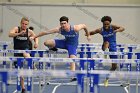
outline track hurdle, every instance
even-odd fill
[[[63,58],[64,59],[60,58],[54,58],[56,59],[52,58],[27,58],[26,59],[28,61],[33,61],[38,60],[38,62],[41,61],[41,62],[45,61],[46,62],[50,62],[51,61],[52,63],[52,59],[55,63],[55,61],[64,62],[64,61],[67,62],[67,61],[71,62],[75,62],[76,61],[76,63],[78,59],[74,59],[76,60],[70,58],[67,59]],[[91,75],[91,81],[90,79],[91,84],[90,89],[90,93],[97,93],[94,91],[97,91],[98,87],[98,78],[99,80],[98,75],[96,75],[98,73],[96,73],[93,75]],[[100,59],[101,62],[108,62],[106,61],[111,62],[116,62],[116,63],[120,62],[125,63],[129,63],[131,61],[134,63],[137,61],[137,62],[140,60],[136,59],[138,60],[134,59],[136,60],[130,59],[131,60],[128,59],[129,60],[124,59],[126,60],[122,59],[121,60],[119,59],[120,60],[116,59],[110,59],[112,60],[108,59],[106,60],[104,59]],[[100,60],[98,59],[92,59],[88,58],[90,59],[84,58],[86,59],[82,59],[86,61],[84,62],[89,62],[89,64],[94,65],[92,63],[94,62],[89,60]],[[83,76],[88,76],[92,72],[90,71],[95,71],[93,70],[89,71],[86,71],[85,73],[87,74]],[[19,60],[17,61],[21,61],[23,61],[21,60],[26,58],[16,58]],[[19,64],[20,63],[22,62],[20,62],[17,64],[19,65],[18,67],[19,69],[20,67],[19,68],[20,65]],[[33,65],[29,65],[28,69],[29,71],[30,66],[31,66]],[[78,84],[84,84],[79,82],[78,82]],[[71,75],[68,73],[67,71],[67,75]],[[84,81],[82,80],[80,79],[80,81]],[[84,85],[80,85],[78,86],[82,86]],[[2,58],[5,59],[6,61],[6,58]],[[82,73],[81,71],[80,75]],[[11,57],[10,60],[12,59]],[[13,60],[15,59],[14,57]],[[31,63],[33,62],[28,62]],[[95,66],[90,66],[93,67]],[[26,81],[29,82],[31,81]],[[83,89],[82,91],[84,91]],[[82,87],[81,88],[82,90]],[[29,90],[30,92],[30,89]]]
[[[15,58],[15,57],[11,57],[11,58],[10,57],[1,57],[0,60],[4,60],[4,61],[11,61],[11,62],[17,61],[17,67],[19,68],[17,70],[20,70],[22,68],[23,62],[26,60],[28,62],[28,68],[29,70],[32,69],[32,59],[31,58],[25,59],[25,58]],[[32,82],[32,77],[30,76],[30,77],[27,77],[27,91],[31,91],[31,88],[32,86],[31,86],[32,84],[31,83]],[[21,86],[20,86],[20,79],[21,79],[21,76],[20,75],[17,75],[17,91],[19,93],[21,89]],[[6,80],[6,85],[8,80],[8,77],[5,77]],[[8,93],[8,92],[4,92],[4,93]],[[26,73],[26,72],[25,72]],[[3,76],[2,77],[3,77]],[[3,92],[2,92],[3,93]]]
[[[10,42],[0,41],[0,47],[2,47],[2,50],[6,50],[9,44],[12,44],[12,42]],[[3,65],[5,69],[6,67],[6,61],[3,61]],[[3,53],[3,57],[6,57],[6,53]]]
[[[8,73],[5,71],[1,72],[0,70],[0,75],[2,80],[1,85],[2,86],[1,89],[1,93],[8,93],[8,89],[7,84],[8,86],[7,82],[8,78]]]
[[[91,55],[90,53],[89,57],[89,59]]]

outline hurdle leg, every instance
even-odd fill
[[[8,73],[6,72],[0,72],[0,74],[2,78],[2,82],[1,93],[8,93],[7,81],[8,79]]]
[[[90,93],[99,93],[99,84],[98,86],[99,80],[99,75],[95,74],[92,74],[89,72],[95,69],[95,60],[88,60],[88,63],[90,63],[88,68],[87,71],[88,69],[87,73],[87,77],[91,78],[90,79],[90,86],[89,84],[90,88]]]
[[[43,62],[39,62],[39,69],[43,69]],[[43,57],[43,51],[39,51],[38,54],[39,52],[39,57]]]
[[[79,68],[80,70],[84,70],[84,60],[80,60],[79,66],[80,64]],[[84,58],[84,56],[85,52],[80,52],[78,53],[80,58]]]
[[[99,75],[97,74],[90,74],[90,92],[88,93],[99,93],[99,84],[98,86],[99,80]]]
[[[84,74],[82,74],[78,73],[77,76],[77,93],[84,93]]]
[[[39,76],[39,93],[41,93],[41,86],[43,86],[45,84],[45,76],[43,76],[43,78],[41,79],[41,77]],[[39,62],[39,69],[41,69],[41,70],[45,70],[45,63],[44,62]],[[43,57],[44,56],[44,52],[42,51],[37,52],[39,53],[39,57]],[[43,79],[43,80],[42,80]]]
[[[6,61],[3,61],[3,64],[5,70],[6,68]],[[6,49],[8,45],[3,45],[3,50],[7,50]],[[3,57],[6,57],[6,53],[3,53]]]
[[[18,75],[17,80],[17,92],[20,93],[21,89],[21,76]],[[21,65],[23,62],[24,58],[17,58],[17,65],[18,69],[17,67],[18,70],[21,69],[22,66]]]
[[[89,86],[90,82],[90,79],[87,77],[85,77],[84,80],[84,93],[89,93],[90,91],[89,92],[90,88]]]
[[[27,77],[27,91],[30,92],[31,92],[32,88],[32,77]],[[31,70],[33,65],[32,58],[27,58],[26,60],[28,63],[28,69]]]
[[[127,71],[132,71],[132,65],[133,64],[129,63],[127,65]],[[130,77],[128,80],[129,85],[128,86],[129,93],[130,93]]]
[[[136,93],[138,93],[139,89],[139,77],[137,77],[136,84]],[[136,71],[140,71],[140,63],[136,63]]]
[[[139,93],[139,79],[137,77],[136,86],[136,93]]]
[[[124,65],[123,63],[119,63],[119,71],[121,71]],[[126,55],[117,55],[120,57],[117,57],[121,59],[125,58],[126,59],[127,58]],[[124,48],[120,48],[119,51],[119,52],[123,52],[124,50]]]
[[[30,54],[31,57],[35,57],[35,55],[37,52],[32,50]],[[33,65],[33,69],[37,70],[35,69],[37,69],[35,65],[36,65],[34,61],[32,64]]]
[[[12,59],[10,62],[10,68],[11,72],[13,69],[12,65],[13,63]],[[11,84],[12,80],[12,77],[10,76],[9,75],[8,84]]]
[[[41,77],[39,75],[39,93],[41,93]]]

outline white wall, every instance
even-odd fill
[[[4,33],[1,35],[0,36],[0,40],[4,40],[8,41],[13,39],[9,38],[7,34],[8,34],[9,30],[15,26],[18,26],[22,17],[22,16],[26,16],[30,18],[30,25],[34,26],[35,28],[35,33],[39,33],[40,31],[45,30],[40,26],[45,26],[50,29],[54,27],[59,26],[59,18],[64,15],[68,16],[70,19],[70,23],[72,24],[76,24],[85,23],[88,27],[90,31],[97,28],[102,26],[102,23],[100,22],[100,18],[105,15],[109,15],[111,16],[113,20],[112,23],[116,24],[121,25],[126,28],[125,33],[121,34],[122,33],[118,33],[117,36],[118,43],[139,43],[140,39],[139,34],[140,36],[139,25],[140,17],[139,19],[140,13],[140,7],[134,7],[116,6],[79,6],[81,7],[75,6],[68,6],[48,5],[4,5],[2,6],[0,6],[0,21],[2,20],[3,29]],[[56,34],[54,35],[50,35],[41,37],[40,40],[40,45],[39,49],[42,48],[44,48],[43,41],[46,39],[51,39],[56,38]],[[89,43],[102,43],[102,39],[100,35],[94,35],[96,36],[92,36],[92,41]],[[80,36],[80,43],[86,43],[87,41],[85,36],[84,35],[84,31],[81,31]],[[3,20],[1,17],[3,14]],[[3,6],[3,10],[2,12],[2,8]]]
[[[2,32],[2,27],[3,23],[1,22],[3,22],[2,17],[3,16],[2,13],[3,15],[2,10],[2,6],[0,6],[0,38],[3,33]]]
[[[10,2],[14,3],[12,2],[17,3],[38,3],[39,4],[44,3],[48,4],[49,3],[53,4],[56,3],[56,4],[61,3],[74,3],[72,2],[81,3],[96,4],[140,4],[140,0],[0,0],[0,2]]]

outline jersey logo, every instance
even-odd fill
[[[114,33],[110,33],[106,35],[103,35],[103,37],[109,37],[114,35]]]
[[[27,37],[23,37],[17,36],[16,39],[21,40],[27,40]]]

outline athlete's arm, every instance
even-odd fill
[[[9,35],[9,37],[13,37],[26,33],[23,31],[22,30],[19,34],[18,31],[18,27],[14,27],[14,28],[10,30]]]
[[[31,30],[29,28],[29,38],[35,37],[35,33]],[[38,46],[38,38],[35,38],[34,41],[34,48],[37,48]],[[32,40],[31,38],[30,40]]]
[[[75,31],[77,32],[83,29],[84,30],[87,37],[87,40],[90,41],[91,39],[91,38],[86,25],[84,24],[78,24],[80,25],[75,25],[74,28]]]
[[[87,26],[84,24],[78,24],[80,25],[75,25],[74,28],[75,31],[77,32],[83,29],[85,32],[87,36],[89,36],[88,29],[87,31]]]
[[[99,29],[96,29],[92,31],[89,32],[90,35],[92,35],[96,34],[101,33],[101,28],[97,28]]]
[[[115,32],[122,32],[126,29],[124,27],[116,25],[112,25],[112,27],[113,27]]]
[[[59,27],[49,30],[40,32],[39,34],[35,36],[35,38],[40,37],[46,35],[55,33],[59,33]]]

